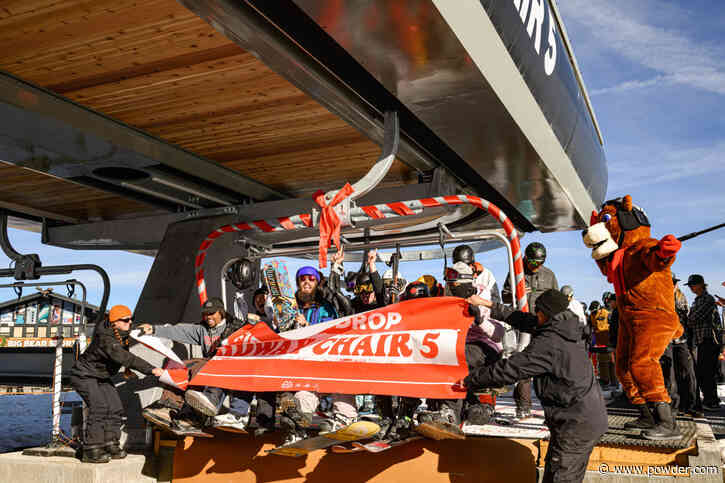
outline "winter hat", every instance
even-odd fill
[[[536,300],[535,305],[535,311],[541,311],[549,317],[552,317],[566,310],[569,304],[568,298],[558,290],[550,289],[541,294]]]
[[[203,315],[211,314],[215,313],[219,311],[225,311],[225,307],[223,301],[219,298],[213,297],[204,302],[202,306],[202,311],[201,311]]]
[[[320,279],[320,274],[318,270],[311,266],[302,266],[296,273],[296,278],[298,281],[300,277],[304,275],[311,275],[316,278],[316,279],[319,283]]]
[[[109,322],[114,322],[118,320],[123,318],[132,317],[132,312],[127,306],[123,305],[115,305],[110,309],[109,314]]]

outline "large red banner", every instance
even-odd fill
[[[263,323],[245,326],[227,339],[217,353],[191,381],[190,385],[209,386],[248,391],[313,391],[327,393],[373,394],[446,399],[465,396],[453,386],[466,376],[468,371],[465,359],[465,337],[472,320],[464,300],[451,296],[406,301],[379,309],[279,334],[274,333]]]

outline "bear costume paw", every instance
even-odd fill
[[[668,234],[663,237],[658,243],[658,249],[656,253],[660,258],[665,259],[670,258],[676,254],[681,248],[682,244],[674,235]]]

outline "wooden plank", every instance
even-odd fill
[[[9,0],[0,5],[0,40],[4,47],[0,68],[19,77],[195,153],[218,162],[270,186],[298,195],[307,195],[318,189],[332,189],[361,178],[379,155],[380,148],[239,47],[174,0]],[[17,168],[0,168],[0,200],[38,210],[50,209],[48,201],[53,200],[52,212],[65,217],[84,219],[105,219],[151,212],[152,208],[133,201]],[[416,181],[415,173],[397,161],[382,185],[393,186]]]

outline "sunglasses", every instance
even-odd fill
[[[116,322],[122,322],[127,323],[133,320],[132,319],[131,317],[128,317],[124,318],[116,319]]]
[[[355,293],[358,294],[366,292],[372,292],[374,291],[373,287],[371,283],[365,283],[367,284],[363,284],[357,285],[355,287]]]
[[[444,277],[447,282],[450,282],[460,280],[474,280],[474,274],[462,274],[452,268],[447,268],[444,273]]]
[[[299,278],[300,281],[308,281],[310,282],[317,281],[317,278],[313,275],[301,275]]]

